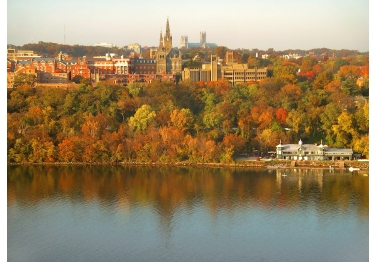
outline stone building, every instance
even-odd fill
[[[166,28],[166,32],[164,37],[162,36],[162,32],[160,32],[160,36],[159,45],[155,54],[156,64],[156,74],[177,74],[181,73],[182,67],[182,60],[181,55],[178,49],[173,48],[172,43],[172,36],[170,30],[169,20],[167,18]]]
[[[182,80],[200,81],[205,82],[212,81],[216,81],[222,78],[228,81],[233,85],[240,83],[244,83],[248,82],[259,81],[267,77],[267,68],[255,68],[249,69],[247,64],[234,63],[232,58],[230,59],[232,52],[228,52],[226,55],[227,59],[226,58],[227,64],[223,65],[219,63],[219,58],[215,55],[211,55],[211,62],[202,64],[201,68],[185,68],[182,74]]]
[[[206,32],[200,32],[200,42],[198,43],[192,43],[188,42],[188,36],[181,36],[180,41],[180,48],[186,48],[184,49],[193,48],[199,48],[197,47],[204,48],[210,48],[217,47],[217,44],[213,43],[207,43],[206,36]]]

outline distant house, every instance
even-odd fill
[[[96,43],[95,46],[105,47],[110,48],[111,48],[115,46],[111,43]]]
[[[351,149],[332,148],[328,148],[328,146],[320,144],[320,145],[309,144],[305,144],[300,140],[298,144],[288,144],[282,145],[281,142],[276,147],[276,159],[297,160],[351,160],[353,157],[353,150]]]

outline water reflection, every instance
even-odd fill
[[[368,261],[368,194],[369,184],[368,176],[343,170],[339,171],[299,169],[277,170],[264,170],[158,167],[88,166],[8,166],[8,199],[8,261],[206,261]]]
[[[333,172],[321,169],[253,170],[231,169],[156,167],[90,166],[9,166],[8,171],[8,207],[16,201],[20,204],[35,205],[40,201],[53,200],[57,198],[68,198],[71,202],[82,201],[97,201],[107,208],[111,207],[121,212],[125,212],[134,206],[151,205],[157,214],[169,221],[176,209],[191,209],[200,202],[215,216],[219,211],[231,212],[235,209],[250,206],[289,208],[313,204],[320,209],[345,209],[354,204],[359,207],[359,215],[368,217],[369,193],[369,183],[368,176],[356,173],[351,173],[345,170]]]

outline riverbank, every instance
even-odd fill
[[[265,159],[257,160],[257,158],[246,158],[236,158],[234,162],[230,163],[209,163],[175,162],[171,163],[157,162],[120,162],[108,163],[98,162],[94,163],[76,162],[55,162],[33,163],[8,163],[8,165],[113,165],[136,166],[193,166],[216,167],[234,167],[257,168],[266,168],[270,169],[285,168],[310,168],[312,169],[317,168],[328,169],[332,168],[339,169],[345,169],[350,167],[364,169],[369,169],[369,160],[364,160],[328,161],[309,161],[305,160],[301,161],[279,160],[273,160]]]

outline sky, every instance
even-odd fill
[[[184,0],[140,0],[136,1],[122,0],[79,0],[56,0],[52,1],[42,0],[7,0],[7,44],[22,45],[41,41],[73,45],[94,45],[98,43],[111,43],[119,47],[135,43],[145,46],[158,46],[160,31],[165,32],[167,18],[169,18],[174,47],[180,47],[180,37],[184,35],[188,36],[188,42],[199,42],[200,31],[205,31],[207,42],[235,49],[240,48],[265,50],[271,48],[277,51],[292,49],[308,50],[313,48],[346,49],[369,52],[369,0],[237,0]]]

